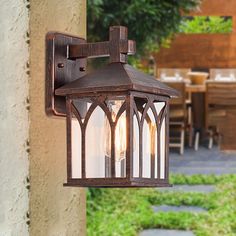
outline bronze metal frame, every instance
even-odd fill
[[[165,154],[165,178],[161,180],[160,173],[160,133],[162,124],[166,126],[166,143],[169,142],[168,128],[169,124],[168,109],[169,105],[168,98],[151,94],[135,92],[130,92],[128,93],[117,93],[97,94],[93,96],[89,93],[67,96],[67,134],[68,138],[67,145],[67,182],[64,186],[95,187],[159,187],[170,186],[168,182],[169,172],[168,174],[169,164],[169,160],[168,158],[169,154],[168,145],[166,145]],[[86,129],[89,119],[93,112],[99,105],[102,108],[109,121],[111,129],[111,150],[114,150],[111,154],[111,177],[105,178],[86,178],[86,147],[85,149],[86,141]],[[144,121],[145,119],[150,125],[150,119],[147,113],[150,107],[154,115],[157,128],[157,131],[155,135],[157,135],[157,161],[158,163],[157,178],[155,178],[155,159],[154,161],[155,155],[151,155],[151,164],[150,168],[151,172],[151,178],[142,178],[142,166],[143,155],[142,151],[143,145],[142,133]],[[116,177],[115,168],[115,152],[114,154],[115,147],[114,138],[116,125],[120,117],[126,111],[126,132],[127,136],[126,163],[126,177],[122,178],[120,177]],[[72,118],[76,118],[80,124],[81,132],[81,145],[82,150],[81,167],[81,179],[76,178],[72,178],[72,173],[71,166],[72,168],[71,133],[71,124]],[[137,178],[133,177],[133,116],[137,117],[139,129],[139,177]],[[112,115],[105,103],[106,99],[115,99],[122,95],[125,97],[125,101],[117,114],[115,121],[112,120]],[[84,121],[83,121],[79,111],[73,103],[73,99],[83,99],[88,98],[92,100],[93,102],[84,117]],[[158,115],[153,102],[163,102],[166,104]],[[142,118],[139,117],[139,112],[142,113]],[[138,102],[134,102],[136,98],[139,98]],[[162,123],[165,117],[165,124]],[[144,108],[143,108],[142,104],[146,104]]]

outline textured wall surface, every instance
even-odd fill
[[[27,69],[28,53],[27,35],[28,25],[28,12],[26,1],[22,0],[0,0],[0,81],[0,172],[0,236],[28,236],[28,227],[26,223],[27,219],[28,203],[28,191],[26,187],[27,183],[28,169],[28,154],[27,149],[28,141],[28,112],[27,108],[28,98],[28,76],[26,73]]]
[[[86,222],[85,221],[85,190],[76,188],[66,188],[62,186],[66,179],[66,123],[64,119],[60,119],[50,118],[45,115],[44,107],[45,67],[45,34],[49,31],[60,31],[74,34],[85,37],[86,33],[86,0],[30,0],[30,72],[31,76],[30,83],[30,182],[31,186],[30,197],[30,234],[33,236],[70,236],[85,235]]]

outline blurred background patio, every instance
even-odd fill
[[[159,80],[176,89],[180,92],[180,97],[171,99],[170,110],[170,165],[171,181],[175,187],[164,190],[89,190],[88,195],[88,235],[101,235],[105,232],[109,235],[135,235],[139,232],[141,236],[168,235],[178,236],[205,235],[236,235],[236,222],[231,218],[236,218],[236,210],[230,210],[236,203],[233,199],[235,194],[236,152],[235,129],[236,119],[236,1],[213,0],[193,1],[159,1],[155,2],[137,1],[122,4],[118,1],[102,1],[96,5],[93,1],[88,1],[88,26],[89,32],[95,32],[87,36],[91,41],[104,38],[101,28],[107,28],[112,23],[129,26],[129,37],[137,40],[138,54],[135,59],[130,59],[131,64],[141,70],[154,76]],[[105,218],[98,224],[98,216]],[[122,199],[118,204],[116,199]]]

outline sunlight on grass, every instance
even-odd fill
[[[170,177],[173,184],[214,184],[217,186],[216,191],[208,194],[199,193],[161,192],[156,189],[151,188],[147,189],[92,189],[88,191],[87,216],[87,235],[92,236],[118,236],[123,235],[128,236],[136,235],[141,229],[156,228],[191,230],[198,236],[210,236],[235,235],[236,231],[236,175],[212,176],[196,175],[192,176],[174,175]],[[198,206],[207,209],[207,213],[171,212],[166,213],[162,212],[154,213],[151,207],[153,205],[160,205],[163,204],[180,206],[178,205]]]

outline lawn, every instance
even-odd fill
[[[225,236],[236,235],[236,175],[212,176],[195,175],[191,176],[177,175],[171,176],[171,183],[176,184],[187,184],[191,185],[200,184],[212,184],[216,185],[216,191],[208,194],[198,193],[185,193],[161,192],[154,188],[126,189],[90,189],[87,193],[87,236],[136,236],[139,231],[143,229],[154,228],[176,229],[187,230],[192,230],[198,236]],[[208,210],[207,213],[191,213],[187,212],[169,213],[154,213],[151,207],[153,205],[162,205],[160,204],[176,205],[199,206]]]

